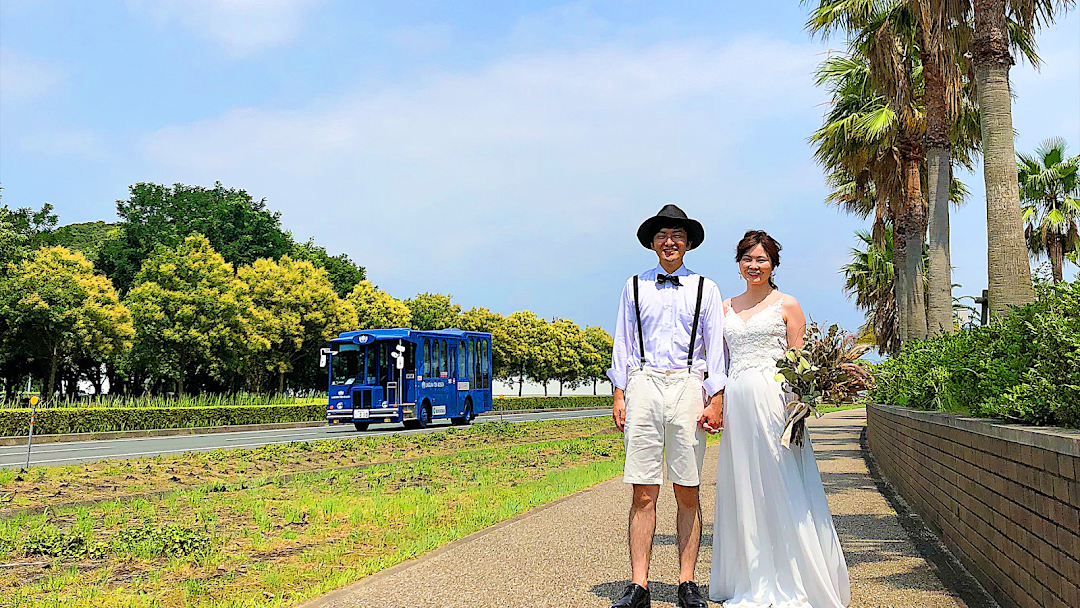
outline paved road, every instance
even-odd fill
[[[370,431],[358,432],[350,425],[338,425],[291,429],[282,429],[171,436],[44,444],[33,446],[31,453],[31,465],[65,465],[111,458],[116,459],[219,449],[241,448],[298,441],[314,441],[393,433],[406,434],[436,432],[450,427],[442,424],[419,430],[405,430],[399,425],[373,424]],[[609,416],[610,409],[563,411],[481,416],[473,424],[480,424],[495,421],[517,422]],[[26,445],[0,447],[0,467],[22,467],[26,461]]]

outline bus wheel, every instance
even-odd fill
[[[468,425],[474,417],[471,398],[466,398],[464,414],[462,417],[456,417],[451,419],[452,424],[457,425]]]
[[[430,405],[425,402],[418,411],[417,415],[417,419],[415,422],[416,428],[426,428],[431,421],[431,410]]]
[[[369,422],[354,422],[354,426],[357,431],[367,431],[369,427]]]

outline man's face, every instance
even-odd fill
[[[654,235],[652,247],[657,254],[661,262],[665,262],[671,265],[679,265],[689,246],[689,243],[686,231],[682,228],[663,228]]]

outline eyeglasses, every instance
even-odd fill
[[[672,241],[681,243],[687,241],[687,235],[681,231],[668,233],[657,233],[654,237],[654,243],[661,243],[665,242],[670,238]]]

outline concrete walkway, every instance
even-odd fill
[[[627,584],[626,520],[630,489],[617,478],[460,540],[420,558],[379,573],[343,589],[304,604],[304,608],[491,607],[608,607]],[[848,563],[851,580],[852,608],[966,608],[964,602],[946,590],[931,564],[921,558],[869,473],[860,448],[860,434],[866,422],[864,409],[833,412],[811,423],[811,435],[829,502]],[[654,606],[674,606],[677,577],[674,505],[669,483],[661,493],[650,583]],[[705,530],[697,572],[698,582],[708,582],[711,553],[714,483],[701,487]],[[705,480],[715,480],[716,447],[707,451]]]

